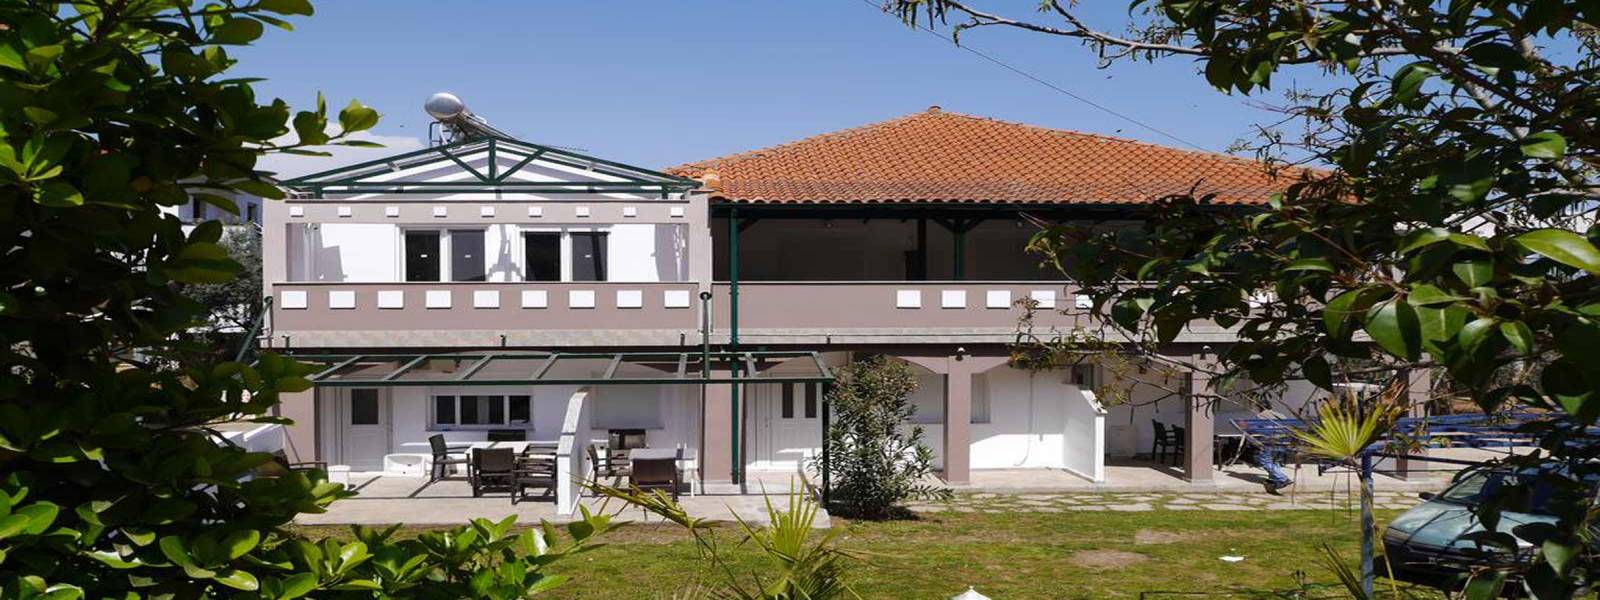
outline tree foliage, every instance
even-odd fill
[[[824,440],[831,460],[831,499],[835,510],[865,518],[883,518],[893,516],[900,503],[913,498],[943,497],[949,492],[926,482],[932,471],[933,454],[924,442],[921,426],[907,426],[916,411],[908,399],[916,387],[915,378],[907,364],[876,354],[835,370],[836,381],[828,396],[832,411],[831,421]],[[812,460],[820,470],[820,456]]]
[[[1215,206],[1209,196],[1177,190],[1154,204],[1142,226],[1112,230],[1054,226],[1037,235],[1032,246],[1084,287],[1101,319],[1152,357],[1191,324],[1212,323],[1237,330],[1239,341],[1221,347],[1213,369],[1221,382],[1244,380],[1266,385],[1303,378],[1329,390],[1341,379],[1397,383],[1419,369],[1434,370],[1486,410],[1547,411],[1548,418],[1528,429],[1542,439],[1542,453],[1515,462],[1567,464],[1544,483],[1571,487],[1596,471],[1590,428],[1600,414],[1600,258],[1595,167],[1600,159],[1600,74],[1595,34],[1600,3],[1551,0],[1454,0],[1447,2],[1137,0],[1120,28],[1092,25],[1072,3],[1044,0],[1039,15],[1018,17],[989,12],[962,0],[893,0],[887,4],[908,21],[959,19],[956,31],[990,27],[1019,28],[1085,44],[1105,60],[1194,59],[1199,75],[1224,94],[1262,94],[1291,75],[1311,80],[1311,89],[1290,89],[1254,148],[1281,180],[1285,191],[1260,209]],[[1534,536],[1543,559],[1517,572],[1537,598],[1565,598],[1589,577],[1594,565],[1581,539],[1591,518],[1587,502],[1559,505],[1559,525]]]
[[[235,213],[230,191],[282,198],[257,169],[257,159],[267,152],[313,153],[307,146],[362,143],[347,136],[374,126],[378,113],[354,101],[331,117],[321,99],[313,110],[293,112],[283,100],[258,101],[249,79],[232,74],[228,47],[250,43],[272,26],[289,29],[287,18],[312,14],[306,0],[221,1],[199,6],[185,0],[90,0],[74,2],[0,2],[0,241],[0,415],[0,598],[40,598],[429,596],[505,598],[527,596],[553,584],[540,569],[560,553],[531,551],[528,544],[553,544],[552,533],[508,537],[507,524],[479,524],[413,542],[392,542],[377,534],[352,544],[314,543],[283,528],[297,514],[318,511],[350,493],[314,472],[252,478],[272,457],[231,446],[214,428],[229,421],[277,422],[269,413],[281,394],[306,390],[309,367],[270,353],[253,365],[219,361],[183,342],[181,333],[206,324],[209,313],[192,295],[198,285],[232,284],[242,268],[219,243],[224,228],[212,220],[188,231],[159,209],[198,200]],[[587,519],[569,530],[578,545],[608,526],[602,519]]]

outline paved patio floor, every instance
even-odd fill
[[[426,477],[373,474],[353,474],[351,483],[358,496],[334,502],[324,514],[301,514],[295,522],[305,525],[382,525],[400,523],[415,525],[458,525],[475,518],[501,519],[516,514],[518,523],[531,524],[546,521],[559,523],[572,520],[571,516],[557,514],[554,494],[535,496],[540,490],[530,490],[530,496],[513,505],[507,492],[494,492],[482,497],[473,497],[467,480],[452,478],[430,483]],[[735,516],[751,523],[766,523],[769,519],[762,490],[772,497],[775,506],[782,509],[791,489],[805,490],[803,485],[790,486],[789,476],[766,474],[760,478],[752,478],[749,495],[731,486],[713,486],[693,496],[681,495],[679,503],[692,517],[731,522]],[[662,519],[639,509],[625,506],[617,502],[586,496],[581,503],[593,511],[606,513],[621,521],[655,523]],[[814,526],[824,528],[832,526],[827,512],[820,510]]]

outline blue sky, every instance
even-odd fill
[[[420,105],[434,91],[453,91],[495,126],[527,141],[580,148],[595,156],[656,168],[752,149],[939,106],[951,111],[1177,145],[1159,134],[1133,125],[988,63],[931,35],[910,29],[861,0],[678,0],[653,2],[321,0],[314,18],[296,20],[296,32],[271,31],[254,46],[237,50],[240,75],[267,77],[258,92],[307,107],[321,89],[332,103],[357,98],[384,113],[376,138],[397,150],[420,145],[429,122]],[[966,43],[1044,79],[1205,148],[1220,151],[1274,116],[1206,85],[1186,58],[1097,69],[1092,52],[1068,40],[993,28],[966,33]],[[1119,0],[1084,2],[1090,19],[1117,30],[1125,19],[1125,3]],[[295,160],[270,163],[291,176],[336,163]],[[992,1],[986,6],[1020,15],[1031,15],[1032,1]],[[336,161],[351,160],[356,153],[345,151]]]

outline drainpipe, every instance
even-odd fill
[[[737,353],[739,344],[739,295],[740,291],[739,274],[740,254],[739,250],[740,224],[737,206],[731,206],[728,219],[729,246],[730,312],[728,353]],[[730,475],[734,484],[742,486],[744,470],[742,460],[743,437],[741,407],[741,386],[738,381],[740,361],[732,354],[729,363],[731,376],[733,380],[731,392],[732,473]]]

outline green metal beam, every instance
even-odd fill
[[[462,168],[470,173],[484,183],[494,183],[493,179],[482,174],[458,157],[447,150],[441,149],[441,154]],[[459,185],[459,182],[437,182],[440,183],[454,183]],[[409,185],[418,185],[420,182],[406,184]],[[493,155],[491,150],[491,157]]]
[[[499,176],[496,181],[505,181],[524,167],[539,158],[544,153],[541,151],[537,151],[527,155],[520,161]]]

